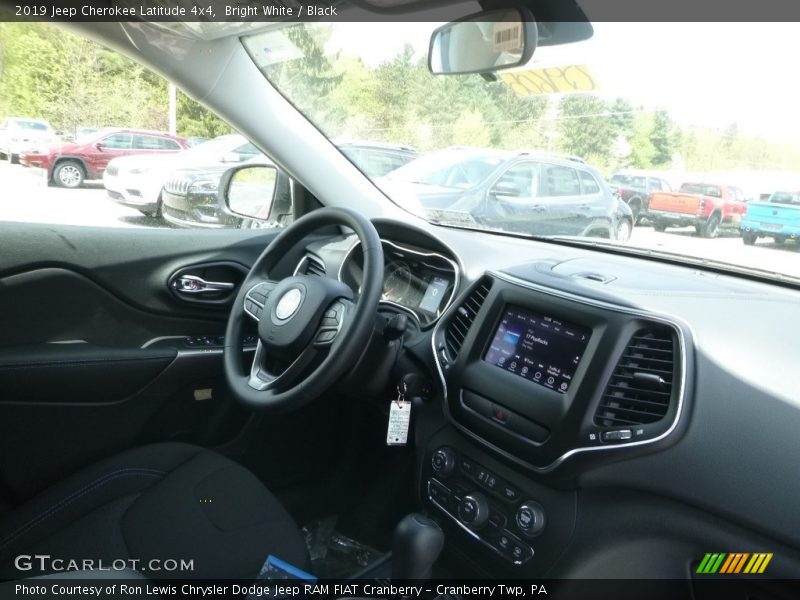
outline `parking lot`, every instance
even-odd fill
[[[67,189],[47,186],[43,171],[0,161],[0,221],[32,222],[92,226],[127,227],[168,227],[162,220],[146,217],[134,209],[121,206],[108,198],[101,182],[89,182],[80,189]],[[789,242],[782,246],[777,245],[769,239],[760,239],[756,246],[745,246],[736,231],[725,231],[716,239],[704,239],[696,236],[693,228],[671,229],[663,233],[655,232],[650,226],[637,226],[634,230],[629,245],[637,247],[693,256],[698,258],[726,262],[788,275],[800,278],[800,244]]]

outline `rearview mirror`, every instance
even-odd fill
[[[242,165],[230,169],[223,175],[219,190],[225,205],[230,212],[240,216],[258,219],[265,219],[269,217],[277,188],[277,170],[274,166],[262,165]]]
[[[537,24],[529,12],[514,8],[481,12],[447,24],[435,30],[431,38],[429,53],[429,69],[434,74],[452,74],[485,73],[514,67],[526,64],[532,56],[538,41]]]

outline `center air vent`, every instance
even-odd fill
[[[485,300],[491,288],[491,279],[484,277],[462,303],[458,305],[445,331],[445,341],[450,359],[455,360],[465,340],[469,330]]]
[[[325,277],[326,271],[324,262],[318,257],[314,255],[308,254],[303,257],[298,266],[294,274],[301,274],[321,277]]]
[[[673,395],[676,354],[675,334],[668,328],[653,327],[637,331],[631,338],[610,379],[594,417],[595,426],[606,427],[632,426],[654,423],[663,419],[669,410]]]

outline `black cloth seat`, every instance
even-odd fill
[[[255,577],[269,553],[304,570],[309,568],[308,553],[298,527],[270,492],[247,470],[217,453],[186,444],[164,443],[136,448],[111,457],[82,470],[50,488],[14,511],[0,523],[0,580],[33,577],[54,571],[47,568],[41,571],[36,560],[30,570],[18,570],[14,560],[21,555],[50,555],[50,559],[103,561],[104,566],[111,566],[114,560],[139,561],[134,568],[150,579],[174,578],[247,579]],[[168,559],[193,561],[193,571],[167,571]]]

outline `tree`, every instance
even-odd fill
[[[610,119],[611,125],[616,136],[620,136],[628,141],[632,136],[634,131],[634,118],[635,114],[633,105],[624,98],[616,98],[610,109]]]
[[[649,138],[653,147],[652,164],[655,166],[666,166],[670,164],[675,147],[675,140],[676,136],[675,127],[667,112],[663,110],[659,110],[654,114],[652,128]]]
[[[582,157],[594,156],[604,160],[609,157],[612,142],[614,138],[614,130],[608,115],[608,107],[602,99],[591,95],[570,95],[563,98],[559,106],[560,112],[559,131],[562,151]]]
[[[636,115],[634,119],[633,132],[631,139],[631,150],[629,158],[631,166],[643,169],[653,167],[653,158],[655,154],[655,148],[651,140],[653,127],[653,116],[646,113],[641,113]]]

